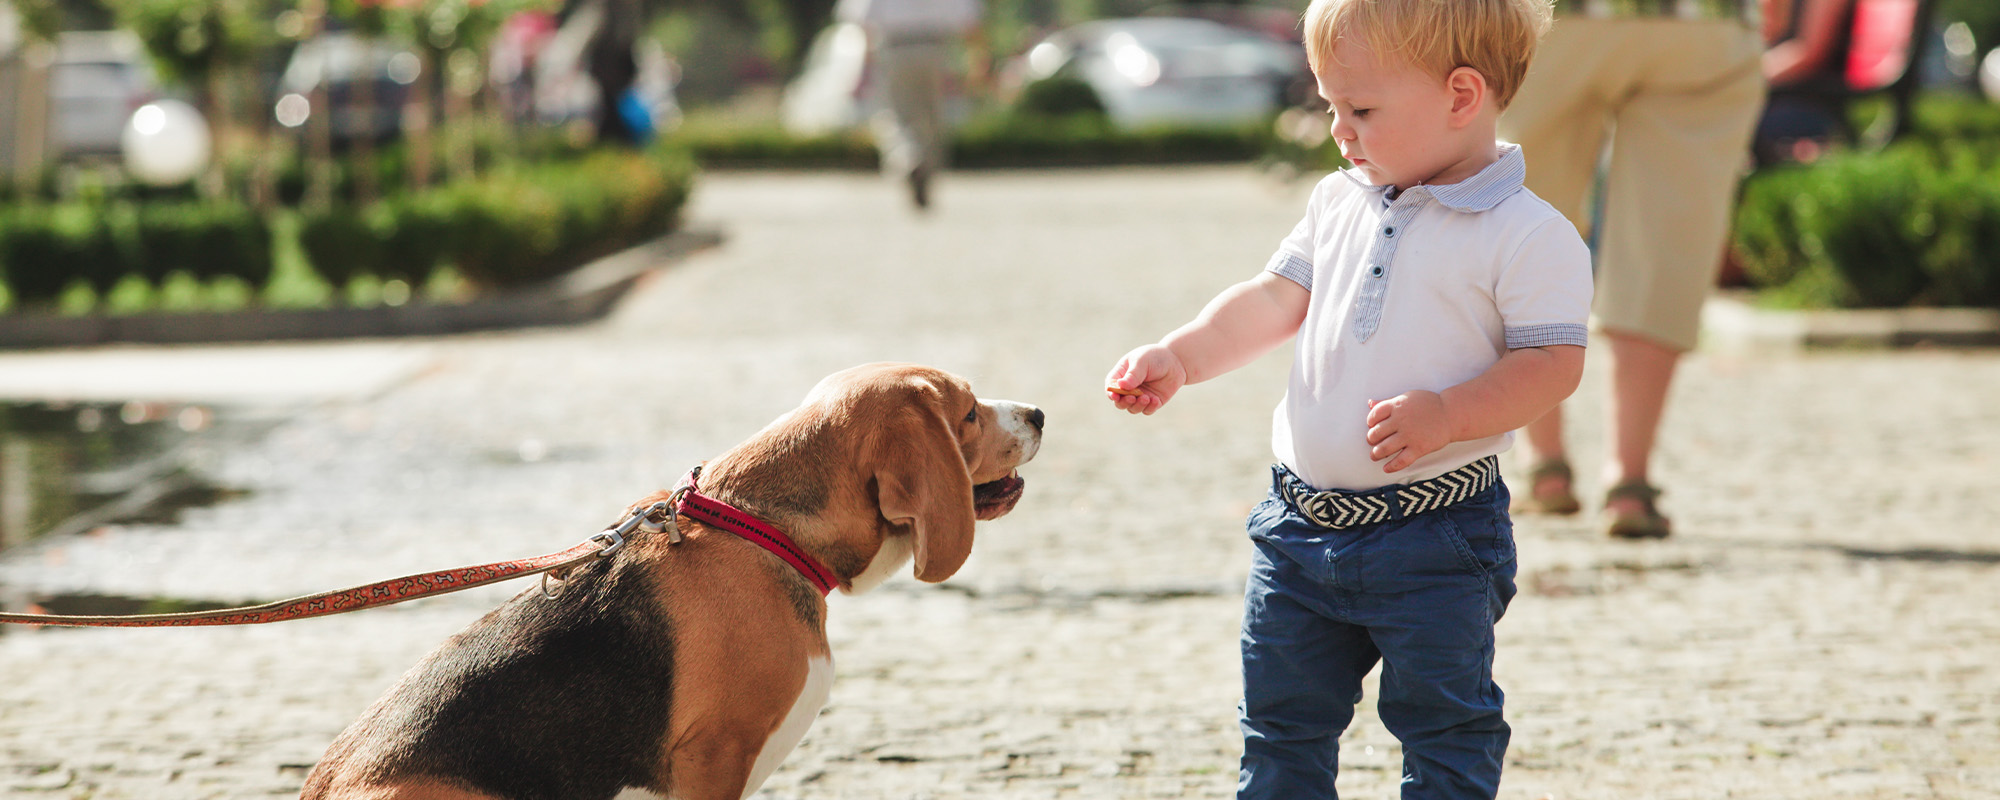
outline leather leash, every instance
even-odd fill
[[[0,613],[0,623],[85,627],[183,627],[261,624],[345,613],[464,590],[517,577],[563,571],[581,563],[611,556],[624,545],[624,537],[645,518],[642,510],[618,526],[566,550],[542,556],[401,577],[376,583],[252,606],[205,611],[143,615],[101,616]],[[664,509],[665,503],[655,503],[653,508]]]
[[[536,573],[544,576],[544,594],[550,594],[545,580],[581,563],[614,555],[635,529],[669,533],[671,542],[681,541],[675,517],[686,516],[744,538],[774,554],[807,578],[824,596],[839,584],[835,574],[779,530],[731,505],[698,493],[697,481],[702,467],[696,466],[683,480],[672,499],[633,509],[622,523],[566,550],[536,557],[413,575],[360,586],[256,605],[206,611],[137,615],[56,615],[0,612],[0,623],[80,627],[184,627],[262,624],[346,613],[469,589]]]

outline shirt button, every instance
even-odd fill
[[[1396,230],[1394,226],[1384,227],[1383,234],[1386,237],[1394,237]]]
[[[1377,265],[1371,268],[1370,274],[1375,277],[1381,277],[1384,272],[1383,266]]]

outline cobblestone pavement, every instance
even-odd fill
[[[276,598],[433,568],[548,552],[587,537],[628,502],[746,436],[795,403],[823,374],[867,360],[920,360],[968,375],[983,394],[1041,404],[1051,426],[1018,511],[983,528],[971,563],[935,588],[903,577],[869,595],[836,598],[829,622],[839,671],[830,708],[761,795],[773,798],[1229,797],[1234,785],[1237,597],[1248,558],[1240,517],[1262,493],[1269,411],[1282,389],[1283,354],[1186,392],[1157,417],[1129,418],[1099,399],[1098,382],[1118,354],[1181,323],[1224,284],[1254,272],[1299,214],[1305,186],[1282,186],[1238,168],[952,174],[928,219],[906,213],[890,186],[864,175],[717,174],[705,177],[691,216],[724,227],[730,242],[661,271],[600,325],[416,341],[426,365],[388,390],[294,406],[259,442],[220,453],[217,472],[251,494],[164,526],[119,526],[0,557],[0,584],[11,590],[234,599]],[[1523,591],[1500,626],[1499,674],[1515,729],[1503,798],[1997,798],[2000,788],[2000,353],[1914,351],[1691,358],[1677,387],[1657,466],[1680,531],[1664,543],[1603,541],[1586,520],[1519,520]],[[266,627],[156,631],[12,630],[0,635],[0,796],[31,798],[236,798],[291,795],[326,743],[418,656],[518,588],[508,585],[359,614]],[[1343,796],[1394,797],[1400,751],[1367,704],[1343,742]],[[1574,405],[1576,452],[1595,455],[1603,376],[1595,365]],[[174,353],[276,353],[305,362],[351,358],[340,344],[176,349]]]

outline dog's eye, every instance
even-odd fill
[[[965,423],[972,424],[977,422],[978,406],[974,405],[968,412],[964,419]]]

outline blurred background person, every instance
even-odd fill
[[[1595,241],[1597,284],[1594,315],[1611,366],[1603,509],[1606,533],[1617,538],[1660,538],[1672,531],[1648,468],[1678,358],[1696,345],[1701,307],[1721,260],[1734,194],[1765,94],[1757,0],[1717,0],[1695,3],[1646,0],[1618,3],[1556,0],[1557,19],[1514,103],[1501,120],[1503,136],[1525,148],[1528,188],[1555,206]],[[1560,407],[1525,428],[1525,444],[1532,466],[1529,486],[1518,502],[1518,511],[1569,514],[1580,510],[1563,439],[1563,413]],[[1601,162],[1609,168],[1601,182],[1601,212],[1593,219],[1589,197]]]
[[[1845,57],[1850,45],[1855,0],[1763,0],[1763,35],[1768,47],[1761,64],[1769,87],[1769,98],[1757,128],[1752,150],[1758,166],[1791,161],[1812,161],[1817,155],[1819,144],[1833,135],[1841,124],[1835,117],[1842,105],[1818,101],[1821,96],[1844,93],[1848,84]]]
[[[976,41],[983,12],[980,0],[840,0],[835,10],[835,19],[861,26],[868,38],[873,72],[868,83],[881,100],[873,126],[884,172],[906,183],[914,206],[920,209],[929,207],[931,177],[945,165],[949,141],[944,112],[944,85],[957,40]]]

